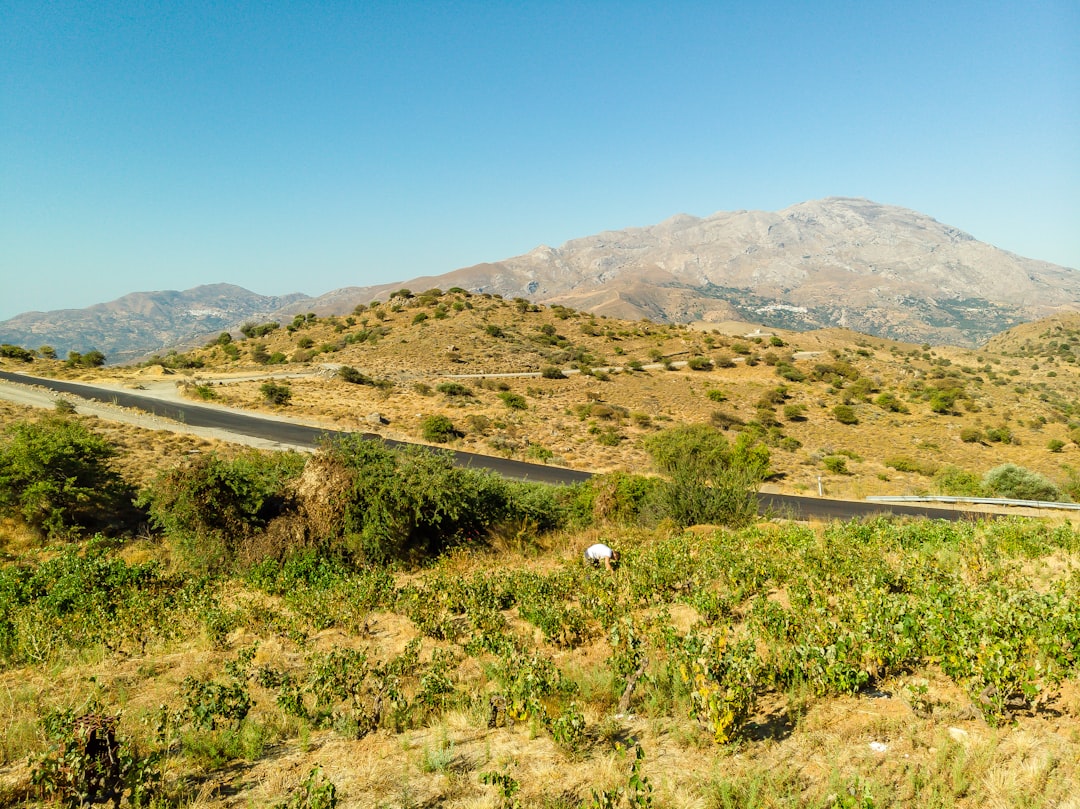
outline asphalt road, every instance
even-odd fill
[[[325,440],[345,433],[262,417],[234,410],[166,401],[146,396],[88,385],[0,371],[0,378],[15,383],[41,386],[59,392],[136,409],[189,425],[245,435],[289,445],[314,448]],[[888,514],[956,521],[991,516],[987,514],[921,506],[874,503],[767,493],[760,493],[760,513],[795,519],[844,520]],[[572,484],[591,478],[591,473],[459,451],[451,451],[458,466],[485,469],[511,479],[558,484]],[[408,445],[365,432],[364,438],[383,441],[391,447]]]

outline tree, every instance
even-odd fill
[[[8,428],[0,445],[0,510],[21,516],[30,527],[51,538],[74,537],[87,529],[114,523],[130,511],[131,491],[109,464],[117,452],[113,445],[78,422],[55,416],[36,423],[18,422]]]
[[[750,521],[757,513],[757,489],[768,472],[769,450],[747,433],[740,433],[734,445],[730,444],[721,432],[707,425],[687,425],[660,432],[646,440],[645,447],[659,470],[668,476],[667,484],[660,489],[661,506],[664,514],[684,526],[704,523],[741,524]]]

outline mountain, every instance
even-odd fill
[[[348,314],[358,304],[386,298],[398,289],[454,288],[528,299],[626,319],[648,318],[659,322],[721,322],[737,320],[774,327],[802,330],[839,326],[877,336],[913,342],[974,346],[1013,326],[1060,313],[1080,311],[1080,272],[1006,252],[918,212],[863,199],[832,198],[802,203],[777,212],[750,211],[722,212],[703,218],[680,214],[656,225],[606,232],[570,241],[557,248],[541,246],[524,255],[429,276],[375,286],[341,288],[312,299],[301,294],[268,298],[225,283],[184,291],[137,293],[86,309],[24,314],[0,323],[0,341],[32,348],[48,343],[59,351],[100,349],[112,363],[136,359],[172,348],[186,347],[220,330],[236,331],[245,320],[289,319],[297,313]]]
[[[233,284],[202,285],[185,291],[139,292],[87,308],[25,313],[0,323],[0,341],[35,349],[44,344],[52,346],[61,357],[73,350],[81,352],[97,350],[105,354],[109,363],[129,361],[172,348],[188,346],[210,334],[233,329],[246,320],[266,320],[283,308],[310,300],[306,295],[262,296]]]
[[[338,290],[311,303],[314,311],[343,310],[404,286],[416,290],[454,287],[560,304],[599,314],[674,322],[743,320],[775,327],[806,329],[837,326],[899,340],[975,346],[1004,329],[1061,311],[1080,310],[1080,272],[1006,252],[915,211],[854,198],[832,198],[799,204],[778,212],[747,211],[723,212],[704,218],[680,215],[653,226],[606,232],[573,240],[557,248],[542,246],[524,255],[395,284]]]

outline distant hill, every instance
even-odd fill
[[[284,307],[311,299],[304,295],[262,296],[238,286],[227,284],[201,285],[185,291],[136,292],[107,303],[98,304],[87,308],[25,313],[0,323],[0,341],[34,349],[44,345],[52,346],[62,358],[70,351],[98,350],[105,354],[110,364],[138,359],[158,351],[187,346],[209,334],[235,328],[244,321],[266,319]]]
[[[570,306],[589,312],[630,319],[645,317],[667,322],[720,321],[735,319],[798,330],[837,326],[899,340],[975,346],[1004,329],[1061,311],[1080,310],[1080,272],[1009,253],[915,211],[861,199],[832,198],[798,204],[778,212],[746,211],[717,213],[704,219],[680,214],[657,225],[608,232],[573,240],[557,248],[542,246],[522,256],[393,284],[337,290],[312,302],[313,311],[347,311],[350,305],[381,297],[402,285],[414,290],[454,287]]]
[[[656,225],[606,232],[573,240],[557,248],[542,246],[520,256],[425,277],[366,287],[344,287],[313,298],[301,294],[268,298],[225,283],[190,290],[138,293],[85,309],[23,314],[0,324],[0,340],[32,348],[48,343],[59,351],[100,349],[112,364],[175,348],[184,348],[216,331],[237,330],[244,320],[290,319],[295,313],[343,314],[404,287],[416,292],[457,287],[627,319],[677,323],[743,321],[770,327],[800,330],[840,327],[890,339],[972,347],[1013,326],[1056,314],[1080,311],[1080,272],[1006,252],[918,212],[861,199],[833,198],[802,203],[778,212],[747,211],[721,212],[703,219],[681,214]]]

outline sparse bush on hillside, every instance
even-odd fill
[[[915,459],[904,456],[888,457],[884,462],[884,466],[903,472],[915,473],[926,476],[932,476],[936,474],[938,470],[938,465],[932,462]]]
[[[991,442],[1008,444],[1017,443],[1011,429],[1005,425],[994,428],[988,428],[985,432],[986,440]]]
[[[705,357],[701,356],[692,356],[687,361],[687,367],[692,370],[697,371],[705,371],[712,370],[713,366],[712,361]]]
[[[275,406],[287,406],[291,400],[292,392],[290,385],[286,382],[278,383],[271,380],[263,383],[260,387],[260,392],[265,402]]]
[[[883,392],[874,399],[874,404],[889,412],[908,413],[909,409],[893,392]]]
[[[553,366],[545,366],[541,371],[541,377],[547,379],[565,379],[567,378],[563,371],[557,367]]]
[[[714,428],[724,430],[745,426],[745,421],[734,414],[725,411],[717,410],[710,413],[710,422]]]
[[[784,417],[789,421],[799,422],[806,421],[806,406],[802,404],[786,404],[783,409]]]
[[[857,424],[859,420],[854,408],[849,405],[842,404],[834,407],[832,413],[835,420],[842,424],[849,425]]]
[[[830,455],[822,458],[822,464],[826,470],[832,473],[845,475],[849,474],[846,465],[846,457],[839,455]]]
[[[341,366],[337,372],[337,376],[344,381],[351,384],[370,385],[374,385],[374,380],[370,377],[351,366]]]
[[[117,451],[113,445],[78,422],[55,416],[36,423],[16,422],[8,427],[0,440],[0,512],[20,517],[31,528],[50,538],[65,538],[130,517],[132,492],[110,465]]]
[[[944,465],[934,475],[934,485],[938,492],[943,495],[975,497],[982,495],[982,485],[980,477],[974,473],[953,465]]]
[[[963,443],[980,443],[985,439],[981,429],[974,427],[965,427],[960,432],[960,438]]]
[[[506,407],[513,410],[523,410],[527,408],[527,401],[523,395],[507,391],[498,394],[499,399],[503,402]]]
[[[462,397],[473,396],[472,389],[460,383],[454,382],[445,382],[437,385],[436,390],[444,395],[452,397]]]
[[[982,489],[991,496],[1013,499],[1047,501],[1057,501],[1061,499],[1061,491],[1057,485],[1040,474],[1014,464],[1002,464],[987,472],[982,481]]]
[[[280,328],[280,323],[276,322],[269,322],[261,324],[256,324],[251,322],[247,322],[242,325],[240,329],[241,333],[246,337],[250,339],[262,337]]]
[[[421,432],[424,439],[435,443],[446,443],[457,438],[460,434],[449,417],[441,414],[434,414],[424,418],[421,423]]]
[[[795,382],[803,382],[806,378],[805,374],[792,364],[780,362],[775,367],[775,371],[780,377],[788,381]]]

